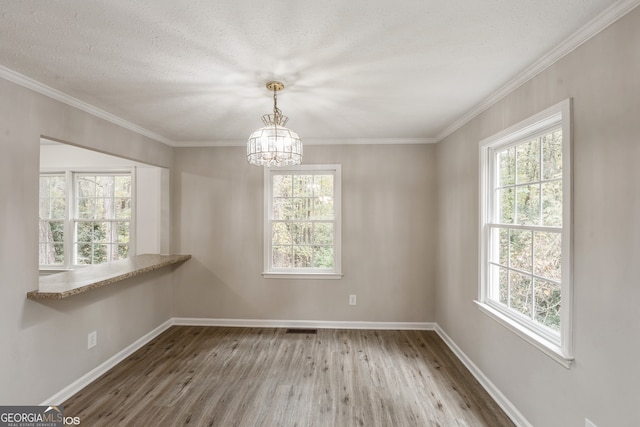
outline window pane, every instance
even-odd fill
[[[542,142],[543,158],[543,179],[548,180],[562,177],[562,131],[558,130],[544,137]]]
[[[312,266],[311,260],[312,256],[312,246],[293,246],[294,267],[299,268],[307,268]]]
[[[532,271],[532,232],[527,230],[510,230],[510,262],[509,266],[523,271],[530,272]]]
[[[515,147],[510,148],[502,151],[497,154],[498,168],[498,176],[497,181],[499,186],[511,185],[515,183]]]
[[[320,268],[334,268],[333,258],[334,259],[332,246],[313,246],[313,257],[314,263],[313,267]]]
[[[39,181],[39,197],[42,198],[48,198],[49,196],[49,177],[41,175]]]
[[[530,318],[532,317],[532,289],[531,276],[525,275],[512,271],[510,273],[510,293],[509,295],[511,308]]]
[[[509,246],[509,229],[499,229],[499,263],[505,266],[508,266]]]
[[[493,284],[490,290],[490,298],[506,305],[507,305],[508,301],[508,269],[494,265],[491,265],[491,283]]]
[[[63,244],[59,243],[47,242],[39,242],[39,265],[60,265],[64,263],[64,249]]]
[[[91,242],[93,237],[93,223],[87,222],[77,222],[76,225],[76,242]]]
[[[514,221],[514,188],[507,188],[505,189],[497,190],[497,219],[499,223],[504,224],[512,224]]]
[[[45,176],[40,176],[40,198],[66,198],[66,191],[65,180],[64,176],[49,175]]]
[[[542,184],[542,224],[545,226],[562,226],[562,181],[550,181]]]
[[[273,266],[277,268],[291,268],[293,264],[292,250],[292,246],[273,246],[272,254],[273,258]]]
[[[128,245],[121,244],[119,245],[118,246],[118,255],[119,259],[124,259],[128,257],[128,251],[129,249]]]
[[[39,215],[40,219],[65,219],[66,201],[66,193],[65,180],[64,176],[52,176],[41,176],[39,192],[40,196],[39,205]]]
[[[293,198],[294,216],[295,219],[310,219],[312,211],[312,198]]]
[[[130,222],[118,222],[116,232],[117,230],[117,236],[111,241],[116,242],[123,244],[130,241]]]
[[[78,242],[106,242],[106,226],[104,223],[92,222],[77,222],[76,225],[76,237]]]
[[[561,285],[536,279],[534,282],[535,284],[535,308],[536,306],[535,320],[542,324],[547,326],[555,330],[559,330],[560,325]]]
[[[95,199],[79,198],[77,200],[77,212],[78,218],[83,219],[96,219],[96,208]]]
[[[54,219],[65,219],[66,203],[65,199],[61,198],[53,198],[55,199],[50,199],[50,203],[51,209],[49,218]]]
[[[99,218],[104,219],[115,219],[116,215],[115,214],[115,208],[114,199],[110,198],[102,198],[97,200],[97,210],[99,214]]]
[[[282,220],[287,220],[292,219],[292,198],[273,198],[273,219]]]
[[[39,203],[39,218],[42,220],[49,219],[51,216],[51,212],[50,199],[46,198],[40,198]]]
[[[291,223],[291,228],[290,228],[294,244],[311,244],[312,232],[312,223],[308,223]]]
[[[96,197],[96,185],[94,181],[95,177],[80,176],[78,179],[78,186],[77,184],[78,192],[77,197],[79,198]]]
[[[93,247],[91,243],[78,243],[76,247],[77,248],[76,255],[76,263],[80,265],[84,265],[91,264],[92,262]]]
[[[55,264],[55,252],[51,244],[44,242],[39,242],[39,265],[50,265]]]
[[[131,197],[131,175],[120,175],[115,177],[115,190],[113,195],[117,197]]]
[[[53,240],[53,242],[58,243],[64,243],[64,223],[61,221],[47,221],[51,232],[51,236]]]
[[[112,197],[114,193],[115,183],[115,176],[96,176],[96,197]]]
[[[535,261],[534,274],[552,279],[557,281],[561,281],[561,233],[534,232],[534,237],[535,241],[534,248],[534,257]]]
[[[505,228],[492,228],[490,231],[491,235],[490,240],[492,249],[489,254],[489,261],[493,263],[498,263],[507,267],[508,263],[509,239],[509,229]]]
[[[275,245],[288,245],[292,243],[292,239],[288,224],[281,222],[273,222],[272,225],[272,243]]]
[[[292,197],[292,175],[273,175],[273,188],[272,192],[274,198],[277,197]]]
[[[314,196],[322,198],[323,197],[329,197],[333,198],[333,175],[314,175]]]
[[[93,223],[93,242],[106,243],[109,241],[111,227],[111,223]]]
[[[313,175],[294,175],[293,180],[293,193],[294,197],[309,197],[313,196]]]
[[[333,198],[328,196],[322,196],[314,199],[314,210],[313,219],[333,219],[334,215]]]
[[[517,145],[516,152],[517,184],[535,182],[540,180],[540,140],[537,138],[528,142]]]
[[[93,258],[91,262],[91,264],[95,264],[104,263],[110,260],[107,256],[108,251],[107,247],[111,245],[101,244],[95,244],[93,248]]]
[[[540,187],[539,183],[534,185],[516,186],[517,202],[516,223],[522,225],[538,225],[540,222]]]
[[[54,264],[63,264],[64,262],[64,244],[62,243],[54,243],[53,246],[54,251],[55,255],[55,259]]]
[[[314,227],[313,238],[313,244],[332,245],[334,240],[333,234],[334,232],[333,223],[315,223]]]
[[[131,218],[131,198],[117,198],[114,200],[115,208],[115,218],[122,219],[127,219]]]
[[[104,245],[106,246],[106,255],[105,257],[106,261],[104,262],[116,261],[120,259],[121,259],[120,253],[120,249],[122,248],[126,248],[126,245],[113,244]]]

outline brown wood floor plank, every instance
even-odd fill
[[[514,425],[434,331],[319,330],[317,334],[286,334],[284,329],[174,326],[135,353],[64,403],[65,415],[80,417],[82,426],[193,426],[336,427],[367,426],[394,427],[415,426],[438,427],[497,427]]]

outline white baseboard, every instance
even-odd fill
[[[139,349],[173,325],[173,319],[169,319],[122,350],[98,366],[40,404],[42,406],[58,405],[58,406],[88,385]]]
[[[277,320],[255,319],[230,319],[208,318],[173,318],[173,324],[178,325],[201,326],[251,327],[274,328],[309,328],[332,329],[361,329],[384,330],[435,330],[436,324],[432,322],[374,322],[352,321],[325,321],[303,320]]]
[[[435,329],[438,334],[460,360],[490,395],[518,427],[534,427],[488,378],[455,343],[444,331],[437,323]]]

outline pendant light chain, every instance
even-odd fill
[[[282,112],[281,111],[277,106],[277,91],[275,87],[274,87],[273,91],[274,107],[274,123],[277,128],[277,125],[281,123]]]

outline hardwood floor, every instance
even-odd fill
[[[404,427],[409,426],[447,427],[460,426],[514,426],[509,419],[436,334],[430,331],[318,330],[317,334],[287,334],[285,329],[268,329],[174,326],[135,353],[64,403],[65,416],[80,417],[82,426],[251,426],[300,426],[350,427],[355,426]]]

